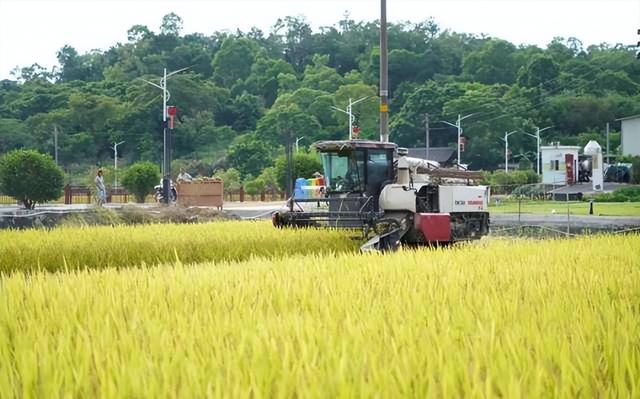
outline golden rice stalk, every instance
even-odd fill
[[[145,269],[72,270],[67,273],[16,273],[0,277],[0,397],[124,397],[147,398],[170,397],[510,397],[640,397],[640,236],[606,236],[550,241],[494,240],[452,248],[403,251],[389,255],[371,254],[314,255],[187,266],[180,263]]]

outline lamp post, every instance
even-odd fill
[[[505,131],[504,139],[503,139],[505,143],[505,173],[508,173],[508,137],[513,134],[518,132],[518,130],[514,130],[516,131],[506,132]]]
[[[162,183],[163,187],[163,196],[165,204],[168,204],[170,200],[169,196],[170,186],[170,168],[171,156],[170,152],[171,148],[171,138],[169,129],[167,129],[167,102],[170,98],[170,94],[167,88],[167,79],[171,76],[189,69],[191,67],[187,67],[168,73],[165,67],[163,76],[160,80],[160,85],[154,83],[143,79],[142,80],[147,83],[162,90],[163,92],[163,171],[162,169],[163,179]]]
[[[536,159],[537,165],[536,172],[537,170],[537,175],[540,175],[540,133],[545,130],[549,129],[553,126],[549,126],[542,129],[536,127],[536,131],[535,135],[530,133],[524,132],[523,133],[531,137],[532,137],[536,138],[537,142],[537,148]]]
[[[114,188],[117,188],[117,174],[118,152],[117,147],[125,142],[126,141],[120,141],[122,142],[114,143],[114,147],[110,147],[114,150]]]
[[[298,137],[295,142],[296,154],[299,151],[298,142],[304,138],[304,136],[300,137]]]
[[[350,98],[346,110],[341,109],[334,106],[330,107],[340,112],[347,114],[349,118],[349,140],[352,140],[352,136],[354,117],[352,111],[352,107],[356,104],[361,102],[369,98],[369,96],[366,96],[354,101]]]
[[[480,113],[473,113],[463,116],[462,118],[460,114],[459,113],[456,124],[451,123],[447,121],[444,120],[440,121],[449,125],[457,128],[457,159],[458,165],[462,165],[461,158],[461,144],[460,146],[462,130],[461,125],[461,121],[469,117],[479,114]]]

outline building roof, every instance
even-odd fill
[[[640,118],[640,114],[636,115],[620,118],[614,120],[618,121],[623,121],[632,119],[636,119]]]
[[[550,146],[541,146],[540,148],[541,152],[543,150],[550,150],[554,149],[565,150],[574,150],[578,151],[582,149],[583,148],[579,146],[567,145],[554,145]]]
[[[429,147],[429,160],[435,161],[441,163],[445,163],[451,161],[455,154],[456,150],[452,148],[448,147]],[[426,157],[426,147],[420,147],[418,148],[408,148],[408,156],[416,158],[425,159]]]

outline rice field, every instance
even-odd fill
[[[493,239],[442,249],[403,250],[392,254],[360,254],[348,248],[357,246],[345,238],[307,253],[304,239],[288,245],[281,242],[300,235],[318,241],[341,232],[260,230],[268,224],[254,223],[249,231],[238,221],[223,227],[228,236],[224,245],[271,245],[269,252],[234,258],[220,248],[210,261],[187,262],[175,255],[154,266],[114,262],[102,267],[87,254],[74,256],[76,267],[29,267],[22,259],[14,259],[19,268],[3,258],[0,279],[0,398],[68,398],[350,397],[640,397],[640,236],[603,236],[547,241]],[[99,229],[85,229],[81,239],[72,229],[61,232],[80,246],[94,234],[109,234]],[[59,240],[61,254],[74,246]],[[233,231],[245,231],[244,235],[234,244]],[[136,247],[134,240],[122,238],[122,245]],[[55,233],[39,231],[28,239]],[[252,233],[266,238],[252,242]],[[109,232],[117,237],[120,227]]]
[[[27,271],[43,270],[48,271],[129,267],[133,266],[152,265],[178,261],[186,264],[207,261],[242,261],[254,257],[270,258],[275,257],[284,257],[300,253],[309,254],[324,252],[355,252],[359,247],[358,242],[349,238],[354,232],[302,229],[275,230],[269,221],[250,222],[225,221],[212,223],[194,224],[149,224],[145,225],[82,227],[63,227],[50,230],[0,230],[0,272]]]

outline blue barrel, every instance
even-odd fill
[[[294,197],[296,198],[303,199],[307,198],[307,194],[305,190],[302,189],[302,187],[307,185],[307,179],[303,178],[297,178],[295,181],[294,193]]]

